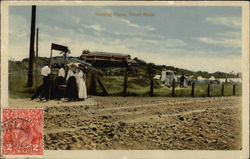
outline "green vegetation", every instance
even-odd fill
[[[21,61],[9,61],[9,77],[8,75],[9,81],[9,85],[8,83],[9,89],[9,97],[12,98],[31,98],[35,91],[36,81],[35,75],[36,71],[36,68],[34,63],[33,72],[33,76],[34,74],[33,81],[33,87],[29,88],[30,87],[26,87],[27,81],[28,63],[28,59],[24,59]],[[37,86],[40,86],[42,83],[42,76],[40,75],[40,71],[43,65],[44,66],[49,60],[50,59],[43,57],[39,57],[37,61],[37,65],[38,67],[37,72],[38,76],[37,81]],[[61,57],[54,57],[53,60],[56,63],[63,63],[63,58]]]
[[[171,70],[177,73],[177,75],[181,75],[183,74],[193,76],[195,78],[199,76],[201,76],[205,78],[211,78],[209,77],[214,76],[216,78],[234,78],[235,76],[231,74],[223,72],[219,72],[219,71],[213,73],[209,73],[205,71],[198,71],[196,72],[188,70],[182,68],[178,68],[173,66],[157,65],[151,63],[147,63],[144,61],[137,58],[135,58],[133,59],[139,63],[139,65],[137,67],[138,72],[140,72],[142,70],[147,70],[144,68],[150,65],[151,65],[156,74],[160,74],[163,67],[167,69],[167,70]]]
[[[27,79],[28,63],[28,59],[25,59],[21,61],[9,61],[9,96],[12,98],[29,98],[34,94],[35,90],[36,80],[34,76],[34,83],[32,88],[26,87]],[[150,82],[148,70],[148,66],[150,66],[155,74],[160,74],[163,66],[159,65],[149,64],[146,63],[137,59],[139,62],[138,66],[131,67],[129,71],[127,94],[130,96],[149,96]],[[111,67],[107,67],[102,70],[114,71],[114,76],[103,76],[101,79],[103,83],[107,89],[110,95],[118,96],[123,95],[123,86],[124,78],[123,76],[124,72],[124,68]],[[177,72],[177,74],[183,74],[193,75],[194,77],[201,76],[205,77],[209,77],[213,75],[216,78],[229,78],[233,76],[227,73],[219,72],[215,72],[214,74],[210,74],[206,72],[195,72],[183,69],[176,68],[171,66],[164,66],[168,69],[173,70]],[[154,85],[154,96],[172,96],[172,88],[165,87],[160,80],[155,80]],[[183,88],[175,87],[175,97],[187,97],[191,96],[191,86]],[[204,97],[207,96],[207,84],[196,84],[195,87],[195,96],[200,96]],[[41,57],[38,60],[38,74],[37,87],[42,83],[42,78],[40,74],[41,67],[50,59]],[[210,96],[221,96],[221,85],[211,85],[211,89]],[[229,84],[224,86],[224,96],[231,96],[233,92],[233,84]],[[242,95],[242,90],[241,85],[236,85],[236,95],[238,96]],[[54,57],[53,60],[56,63],[62,63],[64,58],[60,57]],[[97,83],[97,91],[100,92],[102,91]],[[36,70],[34,65],[34,75]]]
[[[128,77],[128,81],[127,94],[129,96],[149,96],[150,85],[150,81],[148,78],[142,77]],[[123,85],[124,77],[122,76],[104,76],[102,79],[103,84],[105,85],[107,89],[110,94],[115,96],[118,95],[122,95],[123,91]],[[167,96],[171,97],[172,95],[172,87],[167,87],[162,84],[160,80],[155,80],[154,85],[154,96]],[[190,85],[186,88],[180,88],[178,85],[175,89],[175,96],[178,97],[190,97],[192,89]],[[198,97],[205,97],[207,96],[207,92],[208,86],[207,84],[196,84],[195,87],[195,96]],[[210,85],[210,96],[221,96],[222,94],[222,86],[220,85]],[[232,96],[233,94],[233,85],[231,84],[226,84],[228,85],[224,85],[224,96]],[[242,90],[241,85],[236,85],[236,96],[238,96],[242,95]],[[102,91],[101,90],[97,84],[98,91]]]
[[[12,98],[28,98],[32,96],[35,91],[35,87],[30,87],[32,88],[26,87],[27,81],[27,71],[22,71],[22,73],[15,71],[16,72],[11,72],[9,75],[9,97]],[[41,79],[39,78],[40,83],[41,83]]]

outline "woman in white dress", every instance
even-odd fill
[[[85,100],[87,98],[87,94],[86,81],[85,83],[86,79],[85,74],[81,68],[82,67],[78,67],[77,70],[76,75],[75,73],[76,80],[78,91],[78,98],[81,100]]]

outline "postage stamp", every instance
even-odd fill
[[[3,109],[2,132],[3,132],[2,139],[2,154],[5,155],[43,155],[43,124],[44,126],[43,119],[43,109]]]

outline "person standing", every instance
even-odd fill
[[[46,102],[49,98],[49,94],[50,84],[50,78],[51,70],[48,62],[41,70],[41,75],[43,76],[44,90],[41,96],[41,97],[46,99]]]
[[[87,94],[86,81],[86,76],[83,70],[85,70],[85,68],[78,66],[76,74],[76,80],[78,91],[78,96],[79,100],[85,100],[87,98]]]
[[[180,87],[184,87],[184,83],[185,77],[183,73],[182,76],[180,78]]]
[[[61,64],[60,67],[58,74],[57,80],[56,95],[56,96],[58,100],[64,97],[65,93],[64,95],[64,90],[62,90],[61,85],[65,85],[65,73],[64,64]]]
[[[66,91],[66,95],[68,99],[68,101],[76,100],[78,98],[78,94],[76,80],[75,75],[76,71],[75,73],[75,68],[71,67],[70,69],[69,67],[68,73],[66,78],[67,86]]]
[[[61,64],[61,66],[58,73],[58,83],[60,84],[64,84],[65,82],[65,73],[64,64]]]
[[[51,70],[49,65],[49,61],[41,70],[41,74],[43,77],[43,84],[38,88],[36,93],[35,94],[31,99],[32,100],[39,96],[40,96],[40,100],[43,100],[45,97],[46,101],[49,99],[50,80],[50,78]]]

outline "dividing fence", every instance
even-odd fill
[[[112,75],[104,77],[104,82],[110,95],[121,95],[125,97],[128,96],[156,96],[179,97],[203,97],[226,96],[238,96],[242,94],[241,90],[242,90],[240,83],[236,84],[237,83],[231,83],[226,81],[225,83],[217,84],[197,83],[193,81],[190,86],[184,87],[180,87],[179,83],[173,80],[172,85],[168,87],[163,84],[161,80],[154,79],[156,72],[151,68],[153,67],[148,67],[147,73],[142,73],[138,75],[133,74],[132,76],[126,68],[124,71],[123,77],[121,74],[117,76]]]
[[[190,86],[186,87],[179,87],[173,80],[172,86],[168,88],[161,88],[161,96],[167,96],[178,97],[183,96],[188,97],[204,97],[223,96],[232,96],[241,95],[241,84],[224,84],[226,83],[218,84],[200,84],[192,83]],[[154,88],[155,79],[152,80],[150,80],[150,85],[148,91],[147,91],[149,96],[159,96],[159,93],[155,92],[156,89],[158,92],[158,89]],[[132,93],[128,91],[128,83],[129,83],[127,78],[124,79],[123,91],[123,95],[124,97],[128,96]]]

